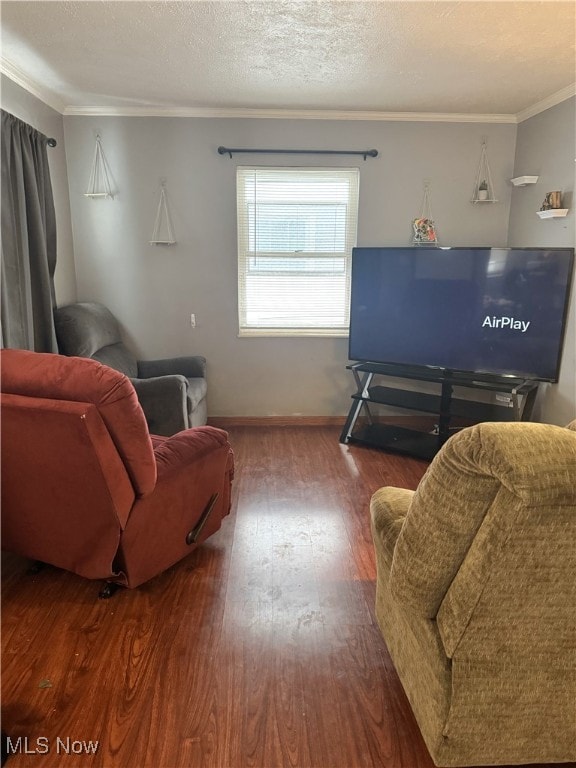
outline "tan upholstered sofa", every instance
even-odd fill
[[[576,761],[576,430],[576,421],[568,428],[526,423],[485,423],[454,434],[430,465],[416,492],[388,487],[375,492],[371,504],[372,526],[377,562],[376,612],[382,633],[432,758],[438,766],[495,765]]]

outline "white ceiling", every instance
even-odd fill
[[[272,0],[200,1],[87,0],[67,2],[4,0],[1,4],[2,71],[64,114],[254,114],[314,116],[381,116],[392,113],[523,116],[574,94],[576,1],[470,0],[445,2],[400,0]]]

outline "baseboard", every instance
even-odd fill
[[[209,417],[208,422],[209,425],[225,429],[233,427],[273,427],[318,426],[335,426],[342,427],[346,421],[346,416],[278,416],[256,417],[226,416],[220,417]]]

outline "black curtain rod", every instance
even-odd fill
[[[56,139],[52,138],[48,138],[47,141],[48,146],[52,147],[56,147],[57,146],[57,142]]]
[[[299,149],[259,149],[237,148],[228,148],[221,145],[217,150],[220,155],[228,154],[231,159],[234,153],[271,154],[307,154],[330,155],[362,155],[365,161],[367,157],[378,157],[378,150],[374,149],[366,150],[354,150],[350,151],[340,150],[321,150]]]

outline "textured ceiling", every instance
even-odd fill
[[[570,86],[575,80],[575,2],[483,0],[455,2],[381,0],[372,2],[260,0],[203,2],[137,1],[30,2],[4,0],[1,5],[3,71],[14,71],[49,94],[60,107],[252,109],[491,114],[516,114]]]

